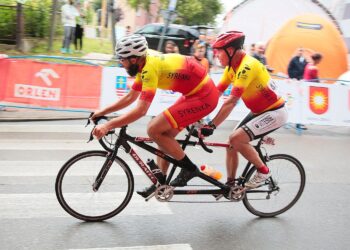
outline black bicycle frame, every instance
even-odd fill
[[[179,161],[171,157],[154,147],[147,144],[148,143],[153,142],[150,138],[138,137],[134,137],[127,134],[126,131],[127,126],[125,126],[120,129],[117,141],[113,150],[108,156],[100,172],[97,177],[93,187],[95,191],[97,191],[108,171],[111,165],[118,153],[119,148],[123,147],[126,153],[128,153],[151,181],[153,184],[157,184],[158,181],[149,168],[132,148],[129,143],[129,142],[173,164],[170,172],[165,182],[166,186],[169,184],[177,167],[184,168]],[[212,184],[221,189],[208,189],[174,190],[174,194],[223,194],[230,191],[231,188],[213,178],[199,171],[196,176]],[[215,146],[227,147],[227,144],[213,143],[204,143],[200,140],[199,142],[190,141],[191,136],[194,126],[192,126],[189,132],[186,136],[185,140],[177,140],[182,146],[183,151],[188,145],[193,146],[200,144],[203,147],[205,151],[212,152],[212,150],[207,148],[206,145]],[[245,177],[253,166],[249,161],[243,171],[241,176],[237,179],[240,186],[246,181]],[[258,153],[263,162],[266,164],[266,158],[263,154],[260,147],[262,143],[262,139],[260,139],[258,143],[254,147]],[[263,191],[247,190],[247,192],[261,192]]]
[[[176,167],[184,168],[179,161],[171,157],[154,147],[147,144],[147,142],[152,142],[149,138],[136,137],[132,137],[126,133],[126,127],[122,127],[119,133],[119,136],[115,145],[115,147],[112,153],[112,157],[116,157],[119,147],[123,147],[128,154],[129,154],[148,177],[152,182],[152,183],[157,184],[157,179],[146,165],[142,160],[132,148],[129,143],[129,142],[136,145],[141,148],[155,155],[160,157],[169,162],[173,164],[171,171],[166,180],[165,184],[168,185],[175,171]],[[198,189],[190,190],[174,190],[174,194],[222,194],[229,191],[231,188],[213,178],[210,177],[202,172],[198,172],[197,177],[198,177],[212,184],[221,189],[196,190]],[[197,142],[190,141],[191,133],[189,133],[184,140],[178,140],[179,143],[182,144],[182,148],[185,149],[187,145],[197,145]]]

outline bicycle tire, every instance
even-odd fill
[[[94,192],[92,188],[92,184],[104,163],[108,154],[106,151],[87,151],[76,155],[70,159],[63,165],[58,174],[56,179],[55,188],[56,196],[63,209],[69,214],[78,219],[90,222],[103,221],[111,218],[120,213],[128,204],[132,197],[134,188],[134,180],[133,175],[129,167],[121,158],[117,156],[107,174],[98,191]]]
[[[244,205],[248,211],[257,216],[265,218],[274,217],[285,212],[293,206],[298,201],[302,194],[304,189],[306,180],[305,171],[301,163],[295,158],[289,155],[283,154],[270,155],[266,165],[269,167],[272,174],[271,178],[272,178],[275,184],[279,187],[279,191],[273,191],[269,198],[267,194],[267,190],[271,190],[271,182],[267,181],[269,183],[251,191],[250,193],[248,190],[243,200]],[[249,181],[256,169],[252,167],[246,176],[246,180]],[[283,182],[283,176],[285,176],[291,181],[287,182]],[[282,201],[282,205],[278,208],[275,204],[280,201]],[[259,191],[266,190],[266,193],[254,193],[254,191]],[[291,198],[286,198],[288,194]],[[295,189],[293,193],[291,191]]]

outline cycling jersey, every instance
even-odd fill
[[[219,93],[214,83],[207,73],[206,69],[201,65],[192,57],[188,57],[177,54],[166,54],[154,56],[147,55],[145,64],[141,72],[137,74],[132,89],[141,92],[140,100],[151,102],[155,95],[157,88],[179,92],[183,94],[174,104],[162,113],[173,128],[181,129],[199,120],[213,111],[217,105],[219,97]]]
[[[281,106],[284,102],[283,98],[281,97],[275,92],[276,86],[267,71],[266,67],[253,57],[245,54],[237,68],[236,72],[231,68],[226,67],[223,75],[217,87],[219,91],[224,92],[227,87],[232,83],[233,87],[231,91],[231,95],[242,98],[242,99],[245,104],[253,113],[257,114]]]
[[[206,83],[205,78],[207,74],[206,70],[191,57],[186,57],[179,54],[165,54],[163,55],[147,55],[145,64],[141,72],[136,75],[136,78],[132,88],[137,91],[142,91],[140,99],[142,100],[151,102],[155,94],[157,88],[167,90],[171,90],[182,93],[184,95],[191,95],[196,93]]]

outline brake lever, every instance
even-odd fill
[[[213,150],[207,147],[202,138],[199,138],[199,143],[204,150],[209,153],[213,153]]]

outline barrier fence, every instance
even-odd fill
[[[89,65],[59,64],[20,59],[9,58],[0,60],[0,102],[31,105],[32,106],[59,109],[80,109],[93,110],[104,107],[128,93],[133,82],[133,78],[129,77],[123,68],[115,67],[105,67]],[[350,86],[306,82],[287,79],[274,79],[278,92],[285,98],[287,107],[289,111],[289,122],[294,123],[344,126],[350,126]],[[175,102],[180,95],[172,91],[158,90],[147,115],[156,115]],[[232,120],[240,120],[249,112],[241,100],[227,119]],[[218,111],[230,92],[230,87],[220,98],[218,107],[209,117],[213,117]],[[214,73],[210,75],[216,84],[219,81],[221,74]],[[133,107],[136,103],[117,113],[118,114],[125,113]]]

